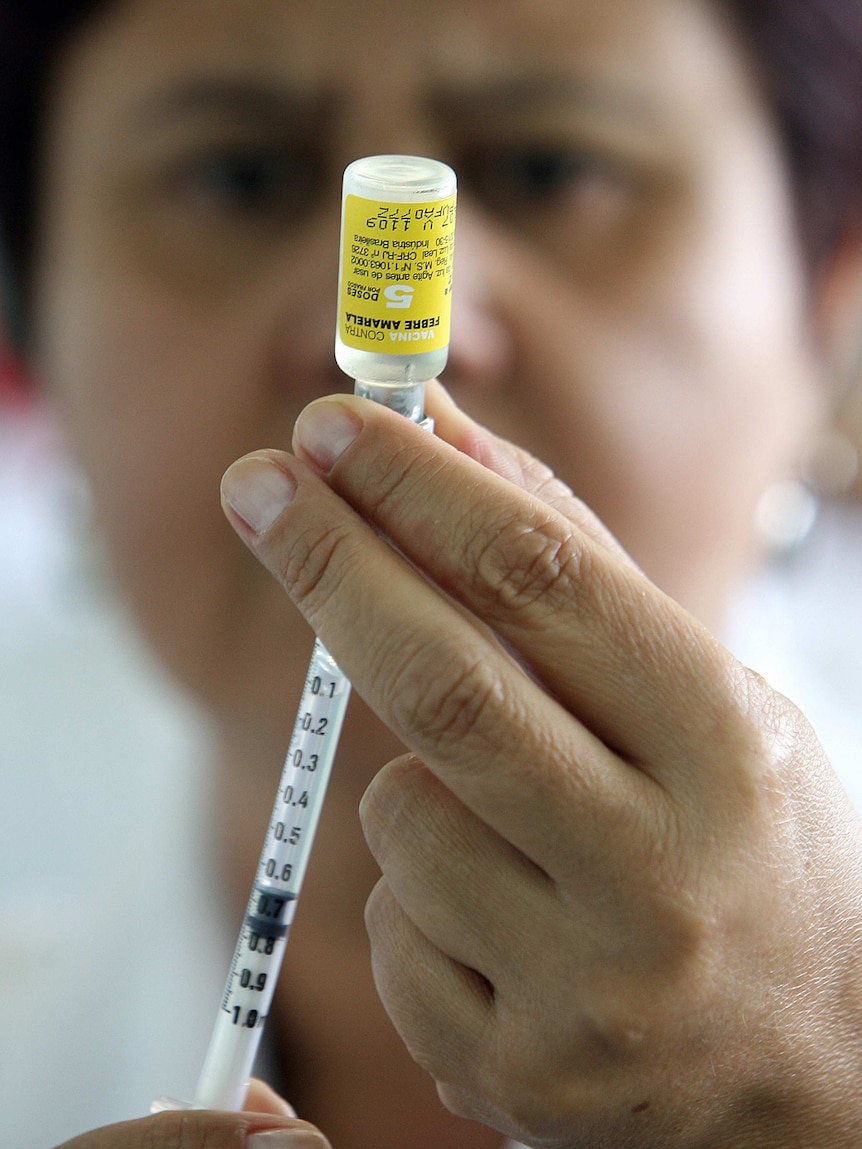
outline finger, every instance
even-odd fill
[[[445,955],[428,940],[403,911],[384,880],[380,879],[366,905],[366,924],[371,944],[372,967],[376,988],[386,1011],[413,1058],[439,1082],[456,1082],[465,1075],[492,1032],[494,1015],[493,992],[480,974]]]
[[[364,699],[390,728],[477,815],[554,878],[574,834],[580,849],[602,856],[608,833],[631,836],[641,811],[651,806],[648,779],[627,767],[534,682],[482,630],[476,628],[301,462],[274,452],[263,452],[234,463],[223,479],[225,510],[238,531],[281,582]]]
[[[556,696],[604,741],[649,772],[686,784],[693,750],[715,740],[732,679],[730,656],[688,615],[624,561],[559,512],[380,406],[352,396],[315,401],[297,421],[295,441],[303,456],[327,474],[329,484],[449,594],[496,630]]]
[[[423,764],[410,754],[390,763],[380,771],[363,796],[360,811],[365,836],[395,898],[414,924],[433,945],[458,963],[481,972],[496,987],[502,974],[531,953],[540,918],[558,908],[556,889],[546,874],[463,805]]]
[[[427,386],[427,412],[434,420],[436,436],[514,485],[531,494],[566,517],[589,537],[622,559],[636,569],[636,565],[607,528],[595,515],[547,465],[522,448],[499,437],[472,419],[456,405],[439,381],[433,380]]]
[[[363,828],[392,898],[433,947],[460,965],[479,972],[492,987],[498,1023],[528,1021],[537,991],[556,982],[557,1005],[568,1016],[566,1045],[576,1042],[577,1018],[611,1044],[627,1031],[626,1010],[648,979],[656,992],[661,971],[676,970],[694,951],[702,921],[687,898],[678,899],[666,881],[667,867],[659,860],[671,836],[659,822],[642,834],[614,835],[599,829],[599,849],[575,830],[555,843],[555,868],[565,879],[559,886],[477,818],[412,755],[390,762],[372,781],[360,806]],[[618,990],[619,1010],[606,999],[609,970]],[[633,987],[633,997],[619,992],[625,983]],[[672,874],[676,883],[681,869],[675,858]],[[643,841],[659,844],[645,853]]]
[[[59,1149],[331,1149],[326,1137],[306,1122],[281,1120],[261,1114],[234,1114],[192,1110],[180,1112],[166,1112],[101,1128],[64,1143]]]
[[[405,914],[383,878],[371,893],[366,909],[366,923],[371,944],[372,966],[377,992],[393,1024],[413,1059],[434,1078],[441,1101],[455,1114],[487,1125],[515,1138],[520,1131],[510,1117],[513,1092],[508,1084],[512,1077],[507,1065],[531,1060],[530,1045],[523,1049],[529,1027],[519,1019],[513,1026],[499,1016],[495,989],[477,972],[457,962],[437,949]],[[517,1090],[529,1089],[523,1071],[512,1084]],[[531,996],[521,993],[522,1006]]]
[[[250,1082],[244,1110],[248,1112],[264,1113],[293,1118],[297,1116],[293,1107],[265,1082],[253,1077]]]

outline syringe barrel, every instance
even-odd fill
[[[350,694],[350,683],[319,639],[314,646],[291,739],[256,874],[194,1102],[194,1108],[239,1110],[243,1107],[254,1060],[268,1014],[316,832]]]

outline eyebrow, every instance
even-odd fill
[[[183,80],[154,94],[135,110],[129,129],[145,137],[187,116],[228,116],[240,122],[292,127],[319,121],[342,102],[336,93],[301,91],[277,81],[264,82],[254,79],[225,76]],[[444,87],[436,85],[427,96],[429,108],[444,121],[465,112],[478,117],[494,113],[535,112],[563,106],[608,114],[630,122],[654,119],[656,110],[648,96],[623,82],[599,80],[563,72],[553,74],[539,73]]]
[[[222,77],[186,80],[161,90],[136,108],[130,124],[131,129],[144,136],[175,123],[182,116],[215,115],[229,115],[234,119],[256,123],[266,122],[279,124],[305,122],[310,118],[318,119],[332,101],[316,94],[307,94],[276,83],[264,83],[240,78]]]
[[[540,111],[562,105],[590,111],[598,111],[631,121],[645,121],[655,118],[657,109],[646,93],[622,81],[597,79],[572,73],[561,72],[551,74],[541,73],[512,77],[501,80],[466,85],[454,91],[438,92],[433,98],[433,105],[448,115],[466,107],[473,113],[496,112]]]

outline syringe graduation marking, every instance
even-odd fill
[[[271,888],[255,885],[254,892],[258,902],[258,914],[246,913],[245,923],[249,930],[259,935],[277,938],[286,937],[290,926],[290,921],[281,920],[291,902],[297,900],[297,894],[288,892],[279,895],[272,892]]]
[[[279,962],[298,899],[350,689],[348,681],[318,640],[313,651],[264,844],[222,1004],[226,1012],[236,1011],[236,996],[246,989],[253,994],[259,985],[254,979],[243,984],[242,976],[253,964],[262,974]]]
[[[221,1010],[199,1084],[196,1106],[231,1108],[241,1103],[236,1087],[248,1076],[269,1010],[306,869],[350,693],[350,684],[319,639],[314,646],[286,758],[242,927],[236,945],[221,1004]]]

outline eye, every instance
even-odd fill
[[[186,160],[175,170],[171,183],[179,193],[199,207],[215,212],[251,217],[286,213],[307,206],[315,189],[318,176],[318,165],[313,155],[302,150],[273,147],[246,147],[215,150]]]
[[[478,194],[489,203],[500,208],[522,206],[545,207],[551,208],[565,206],[579,196],[615,181],[619,183],[619,175],[607,160],[586,149],[536,146],[475,149],[464,165],[464,182],[470,181]]]

